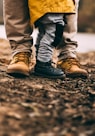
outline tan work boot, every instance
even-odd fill
[[[7,69],[7,73],[14,76],[29,76],[29,65],[30,53],[26,52],[23,52],[19,53],[13,56],[13,58],[10,63]]]
[[[57,66],[61,68],[65,73],[68,77],[74,77],[72,78],[77,77],[86,78],[88,75],[87,71],[84,69],[80,67],[80,65],[79,61],[74,58],[69,58],[67,59],[63,59],[65,60],[58,61]]]

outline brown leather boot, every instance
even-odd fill
[[[8,66],[7,71],[8,74],[15,76],[29,76],[29,65],[30,53],[26,52],[20,52],[22,53],[17,53],[17,54],[13,56],[13,58]]]
[[[65,60],[58,61],[57,66],[61,68],[65,73],[68,77],[74,77],[72,78],[77,77],[86,78],[88,75],[87,71],[85,69],[81,68],[80,64],[78,60],[74,58],[69,58],[67,59],[63,59]]]

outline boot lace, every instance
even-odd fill
[[[59,64],[63,66],[61,67],[64,67],[65,69],[69,69],[73,66],[71,65],[78,65],[76,66],[80,67],[80,64],[78,60],[74,58],[69,58],[65,60],[62,60],[61,64]]]
[[[12,63],[23,62],[28,65],[29,65],[30,58],[29,60],[30,56],[30,53],[26,52],[28,53],[24,52],[23,53],[19,53],[14,56],[13,59]]]

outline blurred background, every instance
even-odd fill
[[[83,51],[87,49],[87,50],[91,50],[95,49],[94,42],[95,44],[95,0],[80,0],[79,8],[78,27],[78,34],[77,38],[80,46],[79,45],[79,50]],[[3,23],[3,0],[0,0],[0,37],[5,38],[5,29]]]
[[[3,22],[3,0],[0,0],[0,24],[4,23]]]

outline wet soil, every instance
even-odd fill
[[[58,79],[51,79],[34,76],[32,73],[29,77],[23,78],[15,78],[6,74],[6,69],[10,59],[11,50],[10,50],[8,42],[2,39],[0,41],[0,136],[95,136],[95,52],[90,52],[83,54],[78,54],[81,64],[87,69],[89,74],[88,78],[84,79],[80,78],[73,78]]]

